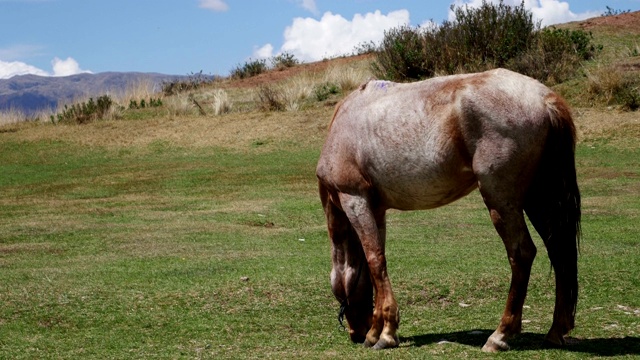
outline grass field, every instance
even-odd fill
[[[117,120],[81,125],[15,125],[0,133],[0,358],[370,358],[489,357],[479,349],[498,322],[507,293],[509,270],[504,250],[477,192],[450,206],[426,212],[390,213],[388,254],[391,278],[401,307],[400,348],[379,354],[350,343],[336,321],[338,306],[329,289],[330,257],[324,219],[317,195],[314,169],[332,108],[320,107],[298,112],[282,114],[244,113],[215,118]],[[640,210],[640,172],[639,125],[636,114],[577,109],[576,116],[582,140],[578,147],[577,163],[583,199],[583,237],[580,262],[581,293],[574,336],[579,344],[560,350],[542,349],[542,340],[551,323],[553,303],[553,277],[544,249],[535,261],[525,312],[524,334],[511,342],[513,349],[498,358],[582,358],[586,356],[640,356],[640,246],[638,226]]]
[[[337,316],[339,305],[331,293],[329,279],[331,264],[325,221],[317,193],[315,167],[337,96],[319,102],[304,102],[298,112],[263,112],[255,110],[253,88],[280,79],[287,72],[272,72],[261,78],[221,84],[233,98],[235,111],[221,116],[179,115],[168,107],[127,111],[123,120],[102,120],[83,125],[27,122],[0,126],[0,359],[140,359],[144,358],[227,359],[250,358],[356,359],[379,358],[404,359],[437,358],[578,359],[589,357],[640,358],[640,118],[637,112],[622,112],[593,101],[587,91],[589,79],[586,74],[556,87],[573,105],[579,136],[577,167],[583,205],[579,274],[581,286],[573,345],[560,349],[543,349],[542,341],[551,324],[554,300],[554,276],[540,238],[533,236],[539,250],[532,273],[524,315],[523,334],[509,342],[513,350],[492,356],[481,352],[481,347],[499,322],[508,291],[510,272],[504,248],[477,191],[449,206],[425,212],[389,212],[387,252],[390,276],[401,311],[400,348],[377,353],[349,342],[347,333],[339,330]],[[585,65],[585,74],[601,66],[636,74],[640,57],[629,55],[639,29],[635,20],[600,29],[597,21],[585,28],[597,30],[596,40],[607,45],[601,59]],[[330,62],[293,67],[290,71],[321,79]]]

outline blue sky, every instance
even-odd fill
[[[478,6],[482,0],[233,0],[0,0],[0,78],[29,73],[47,76],[63,76],[81,72],[134,71],[183,75],[201,70],[207,74],[227,75],[232,68],[250,59],[273,56],[285,50],[301,60],[311,61],[351,52],[356,45],[365,41],[380,41],[384,30],[405,23],[420,25],[432,20],[439,23],[448,18],[451,4]],[[640,10],[640,0],[527,0],[524,5],[546,24],[578,20],[599,15],[608,7],[623,10]],[[521,0],[504,0],[508,4],[519,4]]]

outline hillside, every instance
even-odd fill
[[[154,84],[159,84],[164,81],[171,81],[185,77],[152,73],[141,73],[131,72],[127,73],[117,72],[104,72],[106,73],[90,74],[86,73],[63,77],[46,77],[34,75],[26,75],[16,76],[9,79],[0,79],[0,112],[11,109],[20,111],[28,115],[43,110],[55,109],[59,105],[83,98],[102,95],[108,93],[119,93],[124,91],[133,84],[144,81]]]

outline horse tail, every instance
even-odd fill
[[[578,270],[577,266],[579,243],[581,232],[581,199],[576,177],[575,156],[576,131],[568,105],[561,97],[552,93],[545,98],[549,123],[549,131],[536,179],[525,205],[525,210],[535,228],[543,239],[556,275],[556,310],[555,319],[561,318],[567,332],[573,328],[578,296]]]

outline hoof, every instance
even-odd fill
[[[544,344],[545,347],[554,348],[559,348],[561,347],[575,345],[579,343],[578,339],[566,336],[553,335],[550,333],[545,337]]]
[[[564,346],[566,342],[565,341],[564,337],[560,332],[556,331],[552,331],[550,330],[545,337],[544,342],[545,347],[558,348]]]
[[[376,344],[371,342],[367,339],[365,339],[364,344],[363,342],[364,347],[369,348],[373,347]]]
[[[507,343],[503,341],[495,339],[489,338],[485,344],[482,348],[482,351],[485,352],[492,353],[496,353],[501,351],[505,351],[509,350],[509,347]]]
[[[379,350],[386,349],[395,348],[399,346],[399,340],[397,336],[392,337],[394,338],[386,338],[386,339],[381,337],[378,341],[372,348],[375,350]]]

